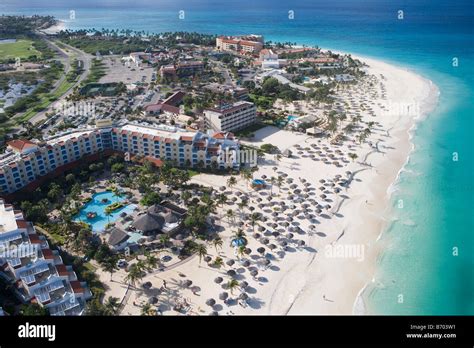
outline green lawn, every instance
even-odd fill
[[[41,56],[41,53],[33,47],[33,41],[29,40],[19,40],[14,43],[6,43],[0,44],[0,61],[14,59],[18,57],[21,59],[25,59],[31,56],[35,55],[39,57]]]

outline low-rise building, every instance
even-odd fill
[[[22,212],[17,210],[0,199],[0,274],[14,286],[14,291],[21,301],[25,303],[32,302],[46,308],[51,315],[79,315],[83,314],[86,302],[92,295],[86,283],[79,281],[72,267],[65,265],[58,251],[50,249],[48,242],[44,237],[37,234],[33,224],[25,220]]]
[[[195,74],[201,72],[204,68],[204,63],[201,61],[184,61],[186,62],[181,62],[177,64],[176,69],[177,74],[180,76],[186,76]]]
[[[249,35],[247,36],[220,36],[216,38],[216,48],[221,51],[230,51],[246,53],[256,54],[260,52],[263,48],[264,40],[262,36],[254,35]]]
[[[170,116],[177,116],[182,112],[178,106],[181,102],[185,94],[185,93],[181,91],[177,91],[164,100],[154,104],[147,105],[144,110],[146,115],[151,116],[153,115],[166,114]]]
[[[238,87],[216,83],[215,82],[204,86],[203,89],[208,90],[214,93],[218,93],[228,95],[238,100],[244,100],[248,99],[248,91],[247,89],[242,87]]]
[[[256,122],[256,108],[253,103],[245,101],[240,101],[230,105],[225,105],[218,108],[213,108],[204,110],[204,116],[207,128],[216,131],[223,132],[221,131],[227,132],[239,130],[247,127]]]

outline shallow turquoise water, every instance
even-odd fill
[[[123,202],[125,197],[117,196],[113,192],[107,191],[100,193],[94,194],[91,201],[84,205],[84,206],[74,220],[84,222],[90,225],[93,232],[99,233],[105,230],[106,224],[114,222],[120,218],[120,214],[124,212],[128,214],[133,212],[134,206],[132,205],[127,205],[114,211],[108,217],[105,213],[105,208],[115,202]],[[96,217],[92,219],[87,219],[87,213],[91,212],[96,213]],[[107,200],[107,202],[102,202],[103,198]]]

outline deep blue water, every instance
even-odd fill
[[[307,0],[303,1],[261,0],[246,1],[228,0],[219,1],[147,0],[126,1],[120,0],[49,0],[29,0],[23,1],[1,0],[0,13],[11,14],[50,14],[67,21],[68,28],[125,28],[155,32],[184,30],[220,34],[234,34],[249,33],[263,34],[267,40],[288,41],[342,50],[383,59],[412,69],[437,84],[441,93],[438,108],[417,126],[413,139],[415,149],[397,184],[397,190],[393,196],[393,221],[384,233],[380,241],[387,248],[379,260],[374,284],[368,287],[365,296],[369,313],[388,314],[474,314],[474,279],[473,242],[474,225],[472,176],[474,165],[472,134],[473,130],[474,46],[473,32],[474,6],[472,0],[449,1],[429,0],[331,0]],[[459,67],[452,67],[453,56],[459,58]],[[397,20],[398,10],[404,10],[404,20]],[[395,202],[403,198],[404,208],[398,209]],[[457,163],[452,160],[453,152],[460,154]],[[75,10],[75,20],[69,20],[70,10]],[[179,19],[179,10],[184,10],[185,19]],[[294,10],[294,19],[290,20],[287,13]],[[453,255],[452,248],[459,248],[458,256]],[[403,303],[398,302],[399,294],[403,294]]]

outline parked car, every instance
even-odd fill
[[[123,259],[119,259],[121,260],[118,260],[117,265],[117,267],[121,268],[125,268],[127,265],[127,261]]]

